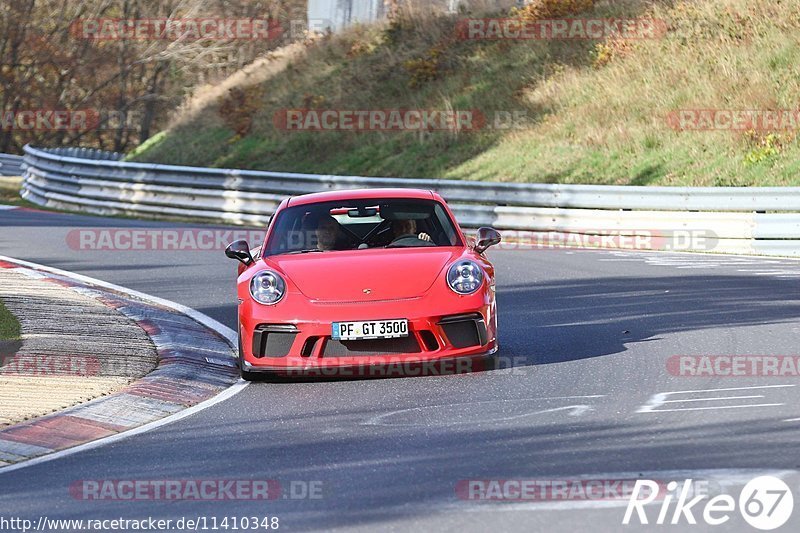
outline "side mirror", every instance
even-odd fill
[[[482,253],[488,248],[501,242],[501,234],[495,229],[488,227],[481,227],[477,233],[476,242],[474,249],[478,254]]]
[[[248,243],[244,240],[237,240],[226,247],[225,254],[228,258],[235,259],[246,265],[253,264],[254,260],[251,254]]]

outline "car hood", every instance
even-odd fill
[[[458,248],[419,248],[362,250],[285,255],[268,257],[266,263],[275,265],[304,295],[313,300],[350,302],[355,301],[371,301],[422,296],[436,281],[445,267],[460,256],[464,249]]]

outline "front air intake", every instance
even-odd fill
[[[486,325],[482,315],[476,313],[466,315],[457,315],[443,318],[438,324],[443,329],[444,333],[451,345],[455,348],[465,348],[473,346],[484,346],[488,341],[488,335]]]
[[[258,358],[270,357],[271,358],[288,356],[298,332],[297,327],[290,325],[276,325],[262,324],[255,328],[253,336],[253,357]]]

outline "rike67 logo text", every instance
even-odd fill
[[[631,523],[650,524],[697,524],[696,512],[707,525],[718,526],[730,521],[735,514],[738,503],[738,512],[749,525],[760,530],[773,530],[785,524],[791,516],[793,509],[793,495],[788,485],[780,479],[772,476],[761,476],[749,481],[739,494],[738,501],[728,494],[720,494],[712,497],[708,494],[697,494],[693,487],[693,480],[687,479],[680,485],[674,480],[667,484],[667,494],[663,498],[654,522],[652,514],[649,516],[644,506],[654,501],[659,494],[657,482],[649,480],[638,480],[630,496],[622,524],[627,525]],[[675,504],[674,510],[670,508],[674,500]]]

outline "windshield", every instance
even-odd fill
[[[343,202],[330,202],[304,205],[287,208],[278,215],[263,255],[272,255],[288,253],[326,252],[383,248],[458,246],[462,244],[456,227],[441,204],[432,200],[404,199],[369,199]]]

